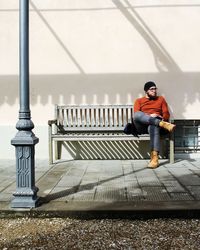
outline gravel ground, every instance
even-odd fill
[[[160,249],[165,250],[174,249],[178,250],[195,249],[200,249],[200,219],[151,219],[141,220],[111,219],[96,219],[86,220],[66,218],[18,218],[16,219],[0,219],[0,249],[6,250],[11,249],[76,249],[124,249],[129,250],[136,249],[153,250]]]

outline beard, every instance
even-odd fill
[[[157,99],[157,95],[154,96],[150,95],[147,93],[147,95],[149,99],[149,100],[153,100]]]

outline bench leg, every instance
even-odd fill
[[[55,159],[57,160],[61,159],[62,149],[62,142],[58,141],[56,142],[55,143]]]
[[[53,152],[52,147],[52,142],[49,142],[49,163],[50,165],[53,164],[53,157],[52,152],[53,154],[52,150]]]
[[[53,164],[53,143],[51,135],[51,131],[49,128],[49,163],[50,165]]]
[[[174,162],[174,133],[171,133],[170,136],[170,163],[173,164]]]

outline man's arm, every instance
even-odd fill
[[[138,111],[141,111],[141,106],[139,100],[140,99],[136,99],[135,103],[134,104],[134,113]]]

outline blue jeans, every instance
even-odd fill
[[[160,129],[159,124],[161,120],[160,118],[156,117],[152,117],[140,111],[134,113],[134,123],[136,127],[139,134],[145,134],[149,133],[150,137],[150,142],[151,150],[160,151]]]

